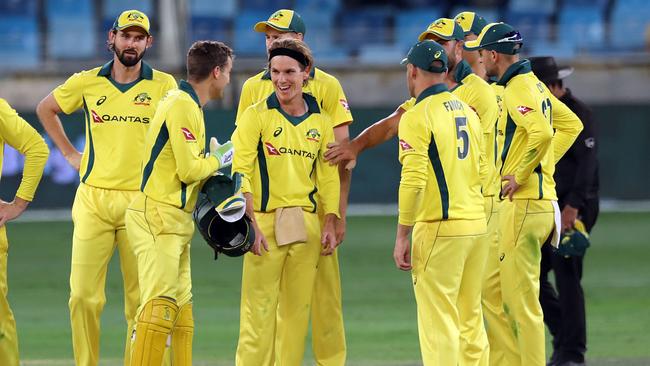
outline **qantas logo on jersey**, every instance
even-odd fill
[[[121,115],[114,115],[104,114],[100,116],[96,111],[92,110],[90,112],[93,123],[115,122],[123,122],[140,123],[147,124],[150,122],[150,118],[146,117],[135,116],[125,115],[127,116]]]
[[[186,141],[191,142],[189,141],[193,142],[197,140],[196,139],[194,135],[189,131],[189,129],[183,127],[182,126],[181,131]]]
[[[406,151],[413,150],[412,146],[405,141],[406,140],[400,139],[399,141],[400,149],[401,147],[402,151]]]
[[[266,148],[268,153],[270,156],[275,155],[281,155],[277,149],[270,143],[269,142],[265,142],[264,144]]]
[[[527,114],[534,111],[534,109],[526,106],[521,105],[523,106],[517,106],[517,111],[518,111],[523,115],[525,116]]]
[[[347,100],[343,99],[340,99],[339,101],[341,105],[345,108],[347,112],[350,112],[350,108],[348,103]]]
[[[286,147],[282,147],[276,148],[270,142],[265,142],[264,145],[266,147],[268,155],[271,156],[289,155],[308,158],[311,159],[315,159],[315,154],[309,151],[304,150],[300,149],[295,149]]]
[[[94,123],[103,123],[102,118],[93,110],[91,110],[91,115]]]

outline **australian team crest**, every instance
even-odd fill
[[[316,142],[319,142],[321,136],[317,129],[310,129],[306,134],[307,141],[308,140]]]
[[[142,22],[143,20],[143,18],[141,14],[134,12],[132,12],[128,14],[127,18],[129,21]]]
[[[146,106],[150,105],[151,101],[151,97],[145,92],[144,92],[137,95],[136,96],[133,101],[135,105],[144,105]]]

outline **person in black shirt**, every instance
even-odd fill
[[[576,220],[582,220],[588,233],[593,228],[599,212],[597,142],[595,121],[591,110],[571,93],[570,89],[564,87],[562,79],[574,70],[570,67],[558,68],[553,57],[531,57],[530,61],[534,74],[545,83],[551,92],[571,109],[583,121],[584,128],[572,146],[557,164],[554,176],[559,205],[561,209],[562,231],[573,228]],[[547,366],[578,366],[585,365],[586,339],[585,303],[583,290],[580,283],[583,269],[583,256],[563,256],[555,253],[550,244],[546,243],[542,249],[540,281],[540,301],[544,314],[544,320],[553,338],[553,354]],[[553,269],[555,276],[555,287],[548,281],[548,274]]]

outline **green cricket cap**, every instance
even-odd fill
[[[305,34],[306,28],[301,16],[296,11],[285,9],[280,9],[271,15],[268,20],[259,22],[254,25],[254,31],[264,33],[268,26],[282,32],[292,32]]]
[[[513,55],[518,53],[523,45],[523,39],[520,33],[511,26],[505,23],[499,22],[486,25],[475,40],[465,42],[463,46],[465,50],[472,51],[482,49],[492,50],[504,54],[509,54]]]
[[[405,64],[409,63],[425,71],[436,73],[442,73],[447,71],[448,59],[444,48],[436,42],[431,40],[423,40],[425,41],[420,41],[413,45],[409,51],[406,58],[401,61],[401,64]]]
[[[473,12],[467,11],[458,14],[454,19],[456,23],[460,25],[465,35],[472,33],[479,35],[484,27],[488,24],[486,20],[481,16]]]

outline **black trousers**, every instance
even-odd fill
[[[582,277],[584,257],[565,257],[555,254],[551,246],[547,241],[542,248],[542,253],[540,279],[540,301],[544,315],[544,320],[553,338],[553,360],[561,362],[571,361],[576,362],[584,362],[584,355],[586,351],[586,323],[584,294],[580,282]],[[598,199],[589,199],[578,216],[584,223],[589,233],[596,222],[599,210]],[[548,281],[548,273],[552,270],[555,276],[555,287]]]

